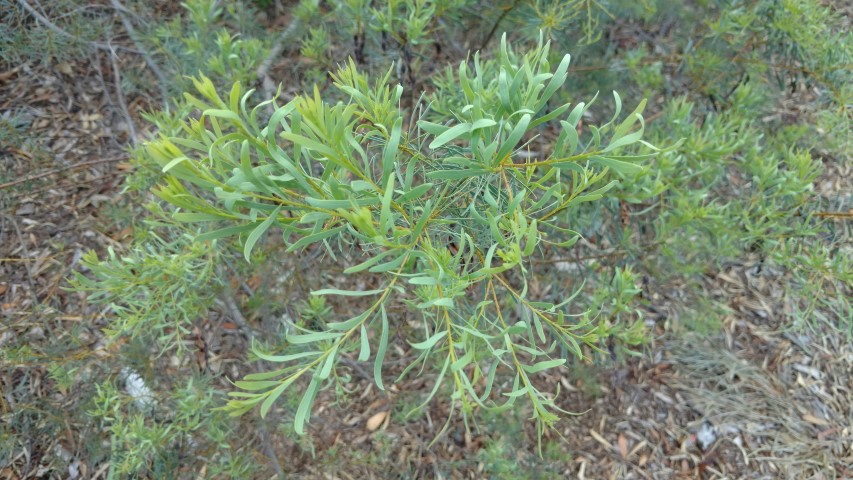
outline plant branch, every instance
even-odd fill
[[[110,0],[131,40],[137,48],[151,70],[157,78],[162,101],[164,109],[168,108],[168,101],[169,97],[166,88],[168,81],[160,68],[150,55],[139,43],[136,39],[135,30],[132,24],[126,15],[127,9],[117,0]]]
[[[479,48],[480,52],[484,50],[494,36],[498,28],[507,15],[513,10],[517,7],[521,0],[515,0],[513,4],[509,7],[505,8],[502,13],[495,22]]]
[[[226,285],[222,291],[222,300],[216,300],[216,302],[225,308],[233,321],[247,338],[251,340],[257,337],[258,331],[248,324],[248,321],[246,320],[236,302],[234,295],[229,286]]]
[[[297,16],[280,34],[274,43],[267,57],[259,67],[256,72],[256,76],[262,82],[262,90],[267,97],[272,98],[275,92],[275,81],[268,75],[274,61],[279,57],[284,50],[286,45],[293,43],[292,41],[301,29],[303,22]]]
[[[132,143],[135,148],[137,145],[137,132],[132,118],[130,115],[123,92],[121,82],[121,78],[115,50],[111,46],[110,51],[110,59],[112,67],[117,99],[121,110],[129,129],[131,143]]]
[[[100,42],[83,40],[69,33],[62,29],[36,10],[25,0],[17,0],[17,2],[20,6],[34,17],[38,22],[42,24],[50,30],[59,35],[76,41],[85,43],[95,48],[110,52],[117,48],[123,50],[139,54],[144,53],[137,50],[124,47],[116,47]]]

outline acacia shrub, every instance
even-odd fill
[[[187,94],[186,98],[202,115],[188,118],[179,135],[150,141],[146,151],[167,176],[154,193],[175,207],[176,221],[207,225],[198,242],[239,236],[246,261],[264,234],[278,229],[289,253],[319,247],[332,257],[357,249],[362,252],[345,275],[379,274],[382,287],[370,290],[319,289],[312,296],[370,297],[370,303],[351,317],[326,322],[318,329],[298,328],[271,352],[254,349],[257,357],[281,365],[274,371],[252,374],[239,381],[226,408],[236,415],[258,406],[263,417],[281,394],[304,378],[308,383],[294,417],[295,430],[302,433],[318,390],[334,383],[339,359],[353,351],[361,363],[372,359],[375,384],[384,390],[383,368],[392,329],[400,328],[400,320],[388,314],[390,304],[402,304],[421,315],[423,332],[405,332],[408,344],[420,354],[403,375],[421,363],[439,372],[430,400],[444,382],[452,386],[451,403],[466,415],[476,407],[495,411],[512,408],[520,397],[529,400],[540,427],[551,426],[557,418],[553,392],[542,392],[531,379],[536,373],[566,364],[567,354],[584,356],[581,344],[594,348],[611,335],[635,344],[642,339],[642,323],[631,320],[627,326],[590,317],[591,310],[573,311],[573,294],[557,302],[529,297],[530,259],[543,249],[568,249],[580,238],[560,213],[581,203],[602,201],[625,175],[643,175],[643,162],[661,151],[642,140],[644,100],[623,119],[621,97],[614,93],[615,115],[603,125],[578,128],[588,103],[549,103],[566,81],[570,58],[567,54],[554,69],[550,64],[548,41],[524,54],[513,53],[504,36],[495,61],[482,62],[478,54],[458,67],[455,86],[466,104],[439,121],[427,121],[423,112],[408,124],[399,103],[404,87],[389,84],[390,72],[372,83],[351,61],[334,74],[335,86],[348,97],[347,102],[327,103],[317,89],[280,106],[274,98],[250,108],[250,95],[237,82],[224,100],[204,76],[194,82],[201,98]],[[525,145],[549,125],[558,133],[551,151],[536,158]],[[262,109],[275,109],[268,121],[260,122]],[[496,378],[511,378],[509,388]],[[486,387],[475,388],[483,377]]]

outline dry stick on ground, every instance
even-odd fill
[[[64,171],[71,170],[82,167],[122,160],[128,158],[125,156],[121,156],[119,157],[110,157],[102,159],[89,161],[81,162],[44,172],[35,175],[29,176],[13,181],[1,184],[0,185],[0,190],[24,183],[42,178],[60,173]]]
[[[825,212],[817,212],[813,215],[823,218],[853,218],[853,212]]]
[[[259,435],[263,451],[270,461],[278,479],[283,480],[287,478],[281,464],[278,459],[278,456],[273,448],[269,432],[267,428],[267,424],[273,424],[276,414],[276,410],[272,409],[269,413],[268,422],[260,422],[257,426],[257,432]],[[266,370],[262,365],[259,370],[262,372]]]
[[[352,368],[355,373],[370,384],[374,382],[374,376],[361,366],[361,364],[348,358],[345,356],[340,356],[340,362]],[[380,391],[379,394],[388,397],[388,391]]]
[[[47,192],[54,193],[57,185],[52,184],[45,187],[34,190],[20,191],[14,191],[5,197],[3,200],[16,201],[24,197],[32,199],[36,194],[37,195]],[[118,170],[101,173],[101,176],[83,179],[74,179],[74,186],[77,187],[82,188],[86,185],[98,181],[105,181],[108,179],[122,175],[126,175],[125,171]],[[73,227],[67,225],[61,228],[61,231],[71,230]]]
[[[274,334],[264,328],[251,326],[248,321],[242,313],[236,301],[235,293],[231,288],[229,282],[222,287],[222,298],[215,301],[220,307],[224,307],[231,316],[232,319],[242,333],[251,341],[260,336],[271,338]],[[235,267],[229,262],[227,258],[223,258],[223,263],[232,271],[234,278],[239,279],[239,285],[249,297],[253,296],[254,292],[240,277],[239,273]],[[217,278],[228,278],[227,274],[221,269],[217,269]]]
[[[258,431],[264,452],[264,453],[270,460],[278,478],[284,480],[286,476],[281,465],[278,460],[277,455],[273,448],[270,440],[270,436],[265,423],[261,422],[258,427]]]
[[[117,59],[117,56],[114,49],[111,48],[110,53],[110,60],[112,65],[116,94],[120,108],[125,118],[129,130],[131,143],[135,148],[137,145],[137,138],[136,129],[132,118],[129,113],[122,89],[121,80]]]
[[[268,334],[268,332],[264,332],[251,326],[242,314],[237,304],[233,294],[228,286],[224,286],[222,293],[222,300],[217,299],[216,303],[225,308],[230,315],[233,322],[237,325],[239,330],[252,342],[259,334]]]
[[[83,40],[63,30],[43,15],[36,10],[25,0],[17,0],[17,2],[20,6],[34,17],[39,22],[58,35],[66,37],[76,41],[82,42],[90,45],[98,49],[109,51],[113,51],[114,47],[100,42],[90,41]],[[124,47],[115,47],[119,49],[139,54],[144,53],[136,50]]]
[[[164,109],[168,109],[168,101],[169,97],[166,88],[168,81],[160,68],[147,51],[140,45],[136,39],[135,30],[132,24],[125,14],[128,10],[117,0],[110,0],[110,2],[118,14],[121,21],[131,40],[140,52],[147,64],[158,80],[158,85],[161,95]]]
[[[498,28],[507,15],[519,5],[521,0],[515,0],[513,4],[509,7],[505,7],[503,11],[493,25],[491,29],[483,41],[479,49],[480,51],[484,51],[489,43],[496,33]]]
[[[294,20],[284,29],[276,40],[267,57],[257,70],[255,76],[261,81],[263,94],[271,99],[275,93],[275,83],[269,76],[269,72],[275,59],[279,57],[284,50],[286,45],[292,44],[294,39],[301,29],[302,25],[302,21],[298,18],[294,18]]]

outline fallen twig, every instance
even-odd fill
[[[109,0],[116,11],[121,21],[131,40],[144,58],[146,63],[157,78],[164,108],[168,108],[168,101],[169,97],[165,86],[168,82],[162,71],[147,51],[140,46],[136,39],[135,30],[132,24],[125,14],[128,10],[117,0]]]
[[[352,360],[344,356],[340,357],[340,362],[348,366],[363,379],[370,383],[374,382],[374,376],[370,374],[367,370],[362,367],[360,363]],[[387,395],[387,391],[383,391],[382,394]]]
[[[57,34],[80,42],[86,43],[96,48],[107,51],[111,51],[115,48],[107,44],[99,42],[83,40],[65,31],[52,22],[36,10],[25,0],[17,0],[18,4],[35,18],[39,22],[52,31]],[[114,47],[116,48],[139,54],[144,53],[139,51],[125,47]]]
[[[519,5],[520,0],[515,0],[513,4],[509,7],[505,7],[503,11],[493,25],[491,29],[483,41],[479,49],[481,51],[485,50],[485,49],[490,42],[494,36],[498,28],[507,15]]]
[[[853,218],[853,210],[848,212],[816,212],[814,215],[821,218]]]
[[[298,18],[294,18],[294,20],[282,31],[270,50],[269,54],[256,71],[256,75],[261,83],[263,93],[271,99],[274,94],[276,85],[269,75],[269,71],[273,63],[280,55],[284,50],[286,45],[294,43],[292,41],[302,27],[302,21]]]
[[[129,130],[131,142],[135,148],[137,145],[137,137],[135,125],[127,107],[122,89],[121,80],[118,64],[116,60],[117,56],[114,49],[111,48],[110,53],[110,59],[113,71],[114,80],[116,93],[120,108],[125,118]]]
[[[282,480],[286,478],[283,468],[278,460],[278,456],[272,446],[269,433],[264,423],[260,423],[258,430],[262,446],[265,454],[271,462],[272,466],[276,473],[277,478]]]
[[[216,303],[225,309],[230,315],[231,319],[238,327],[239,331],[244,334],[246,338],[252,341],[260,336],[269,336],[268,332],[263,331],[250,325],[240,310],[234,295],[229,286],[225,285],[222,291],[221,299],[217,299]]]
[[[127,159],[127,156],[122,156],[120,157],[110,157],[102,159],[82,162],[77,163],[26,177],[6,183],[0,184],[0,190],[20,184],[35,180],[60,173],[64,171],[75,169],[77,168]]]

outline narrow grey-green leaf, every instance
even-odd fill
[[[469,350],[461,357],[456,360],[451,366],[451,372],[454,373],[458,371],[468,365],[473,360],[474,356],[474,352],[471,350]]]
[[[374,378],[378,388],[384,391],[385,389],[382,380],[382,366],[388,345],[389,327],[387,316],[384,305],[380,305],[381,321],[381,331],[380,340],[374,363]]]
[[[537,111],[545,107],[546,103],[560,87],[564,84],[567,77],[567,73],[571,60],[571,56],[567,53],[562,59],[553,76],[548,84],[545,88],[537,104]]]
[[[278,363],[282,363],[306,357],[320,355],[321,352],[315,351],[302,352],[285,355],[272,355],[264,353],[258,350],[253,345],[252,352],[259,358],[268,361]],[[246,378],[250,379],[248,375]]]
[[[176,221],[189,223],[215,221],[222,220],[224,217],[220,215],[207,213],[179,212],[172,215]]]
[[[610,144],[602,151],[607,152],[618,148],[623,146],[628,145],[635,143],[641,139],[643,135],[643,127],[641,129],[635,132],[621,137],[615,140],[612,140]]]
[[[405,252],[401,252],[398,250],[390,250],[389,253],[396,253],[398,256],[395,258],[384,263],[379,264],[374,266],[369,269],[370,272],[377,273],[382,273],[387,272],[391,270],[396,269],[405,262],[408,256]]]
[[[596,163],[609,168],[614,171],[623,174],[634,174],[642,172],[645,169],[642,166],[622,161],[617,160],[613,158],[602,156],[595,156],[590,158],[590,163]]]
[[[299,222],[301,224],[308,224],[320,222],[324,222],[330,218],[331,218],[331,214],[324,212],[315,212],[309,212],[300,217]]]
[[[571,106],[570,102],[563,105],[540,117],[539,117],[532,121],[528,128],[532,129],[539,125],[550,121],[560,116]]]
[[[429,276],[419,276],[413,277],[408,279],[408,283],[415,285],[422,285],[431,286],[436,285],[439,283],[437,279]]]
[[[448,355],[438,376],[435,381],[434,386],[432,390],[428,395],[424,402],[419,405],[408,412],[406,416],[409,416],[416,411],[419,410],[429,403],[435,395],[442,384],[442,381],[446,373],[450,363],[450,356]]]
[[[358,357],[358,361],[363,362],[368,361],[370,354],[370,350],[368,334],[367,330],[364,324],[361,325],[360,342],[360,352]]]
[[[441,330],[426,340],[422,342],[414,343],[409,344],[414,348],[420,350],[427,350],[431,348],[447,334],[447,330]]]
[[[249,381],[261,380],[265,380],[285,374],[289,370],[295,368],[292,366],[270,371],[262,372],[247,375],[242,379]],[[277,383],[281,382],[279,380]]]
[[[500,164],[514,149],[523,136],[526,131],[531,119],[531,114],[524,114],[507,137],[501,145],[494,160],[494,165]]]
[[[289,382],[283,383],[269,393],[263,402],[261,406],[260,412],[261,418],[265,418],[265,417],[272,405],[278,398],[282,394],[289,384]]]
[[[303,136],[291,133],[285,132],[279,136],[309,150],[313,150],[321,154],[334,161],[337,159],[337,153],[330,147]]]
[[[446,144],[471,131],[471,124],[463,123],[452,127],[437,137],[430,143],[429,148],[434,150]]]
[[[377,205],[381,202],[381,198],[378,196],[371,196],[369,197],[364,197],[341,200],[333,199],[319,199],[311,197],[306,197],[305,200],[309,205],[319,208],[333,209],[342,208],[350,208],[353,206],[370,206]]]
[[[287,252],[291,252],[311,244],[321,241],[338,234],[347,227],[343,226],[340,226],[313,234],[302,237],[286,249]]]
[[[546,340],[545,338],[545,334],[540,317],[533,312],[533,322],[535,330],[540,340],[543,344]]]
[[[618,139],[625,135],[632,127],[635,122],[640,121],[642,124],[642,113],[648,100],[643,99],[631,114],[627,116],[625,120],[615,129],[613,137]]]
[[[566,358],[556,359],[539,362],[533,365],[521,365],[522,369],[528,373],[536,373],[548,369],[560,366],[566,363]]]
[[[301,400],[294,419],[294,429],[298,435],[304,435],[304,425],[310,413],[311,408],[313,404],[314,398],[320,386],[320,379],[315,376],[312,380]]]
[[[185,161],[189,161],[188,157],[182,156],[174,159],[169,162],[164,166],[163,165],[162,170],[164,173],[168,173],[172,168],[181,163]]]
[[[307,334],[292,334],[287,336],[286,339],[290,344],[303,344],[319,342],[320,341],[336,339],[343,335],[343,333],[335,332],[315,332]]]
[[[343,271],[346,274],[356,273],[367,269],[371,267],[389,255],[396,253],[393,249],[385,252],[380,253],[357,265],[348,268]]]
[[[218,239],[235,235],[249,231],[255,228],[254,224],[249,224],[247,225],[243,225],[224,228],[204,233],[197,236],[196,240],[201,242],[204,241]]]
[[[387,183],[383,197],[380,210],[379,227],[386,234],[392,230],[394,223],[392,215],[391,206],[395,176],[389,174],[387,177]]]
[[[427,192],[433,187],[433,183],[425,183],[414,187],[409,191],[398,197],[398,203],[403,204],[413,199],[420,197]]]
[[[202,117],[213,117],[227,119],[233,121],[234,123],[241,124],[242,122],[238,114],[229,110],[219,109],[209,109],[202,112]]]
[[[437,124],[430,122],[421,120],[417,122],[419,128],[425,131],[429,134],[434,136],[438,136],[447,131],[450,127],[445,125]]]
[[[402,118],[397,118],[393,125],[390,137],[383,150],[382,163],[382,180],[381,184],[385,184],[391,176],[393,178],[394,169],[394,163],[397,157],[398,152],[397,151],[401,138]]]
[[[277,381],[238,381],[234,382],[235,386],[244,390],[251,391],[265,390],[271,387],[275,387],[280,386],[281,382]]]
[[[339,344],[335,344],[334,346],[327,356],[322,368],[317,377],[324,380],[328,378],[331,373],[333,365],[334,365]]]
[[[366,290],[361,291],[343,290],[331,288],[329,289],[324,289],[312,291],[311,292],[312,295],[334,295],[355,297],[368,296],[383,293],[386,289]]]
[[[528,387],[526,386],[511,392],[503,393],[503,395],[512,398],[519,397],[524,395],[528,393]]]
[[[507,72],[501,67],[498,77],[498,88],[499,98],[502,106],[505,111],[510,112],[512,111],[512,106],[510,100],[509,81],[507,77]]]
[[[329,329],[341,331],[345,331],[349,330],[353,328],[365,319],[368,315],[370,311],[365,311],[345,321],[341,322],[336,322],[328,323],[327,326]]]
[[[497,123],[495,120],[487,118],[477,120],[472,124],[471,129],[472,132],[479,129],[488,128],[497,125]]]
[[[467,178],[479,176],[489,173],[489,170],[479,169],[463,169],[459,170],[438,170],[429,172],[426,174],[427,178],[433,179],[450,180]]]
[[[576,128],[585,110],[585,103],[581,102],[574,107],[568,118],[567,122],[572,128]]]
[[[250,255],[252,250],[259,239],[272,225],[275,221],[282,206],[279,206],[272,212],[266,220],[265,220],[249,234],[244,247],[244,256],[246,261],[250,261]]]

